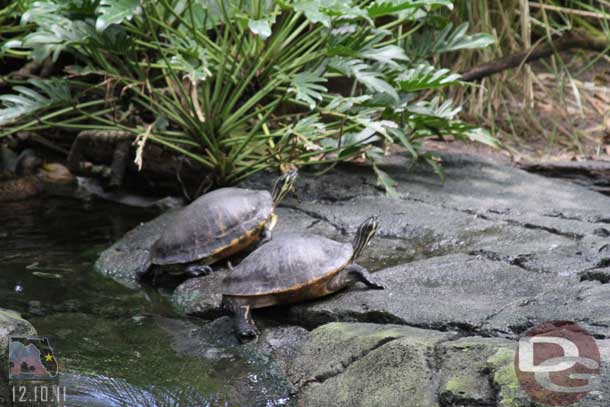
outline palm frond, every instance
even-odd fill
[[[0,101],[5,106],[0,111],[0,126],[4,126],[9,124],[18,119],[35,114],[55,106],[71,103],[72,99],[69,85],[67,81],[63,80],[30,80],[31,87],[20,86],[16,86],[12,89],[17,93],[11,94],[0,95]]]

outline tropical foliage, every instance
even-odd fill
[[[120,130],[131,133],[139,146],[139,161],[146,143],[158,143],[179,152],[201,165],[214,184],[231,184],[265,168],[327,164],[363,157],[372,163],[383,186],[391,193],[393,181],[375,166],[388,143],[400,144],[416,158],[425,159],[441,171],[434,157],[420,151],[422,139],[433,136],[448,136],[495,145],[495,140],[482,130],[462,123],[456,118],[460,108],[436,91],[460,84],[459,75],[433,65],[436,54],[489,45],[493,40],[486,34],[469,34],[466,24],[455,28],[438,12],[453,8],[450,0],[159,0],[44,0],[31,3],[21,17],[21,24],[31,29],[4,41],[3,52],[24,52],[35,61],[53,60],[62,65],[69,80],[50,79],[15,85],[13,94],[0,96],[0,134],[57,127],[72,131],[85,129]]]

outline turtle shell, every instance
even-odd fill
[[[261,296],[301,290],[311,286],[320,280],[328,277],[342,270],[349,262],[353,253],[352,244],[341,243],[321,236],[310,234],[295,234],[276,235],[272,240],[254,251],[247,257],[225,278],[223,294],[237,296]]]
[[[259,238],[256,234],[268,220],[273,210],[272,198],[270,192],[235,188],[222,188],[203,195],[181,210],[173,223],[169,225],[151,249],[151,258],[152,264],[161,265],[188,263],[210,257],[232,246],[243,245],[248,238],[253,241]]]

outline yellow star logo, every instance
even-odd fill
[[[49,352],[45,357],[45,361],[48,362],[49,362],[53,361],[53,357]]]

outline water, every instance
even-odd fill
[[[23,203],[3,204],[0,208],[0,307],[18,311],[34,325],[40,335],[49,337],[59,363],[63,382],[67,386],[68,406],[181,406],[278,405],[286,403],[284,384],[277,385],[275,376],[267,373],[271,361],[261,359],[254,349],[241,347],[229,341],[226,346],[194,337],[198,329],[205,329],[204,322],[181,320],[173,312],[166,297],[153,290],[130,290],[94,272],[92,266],[99,252],[138,224],[155,216],[156,212],[100,202],[89,203],[67,198],[48,198]]]

